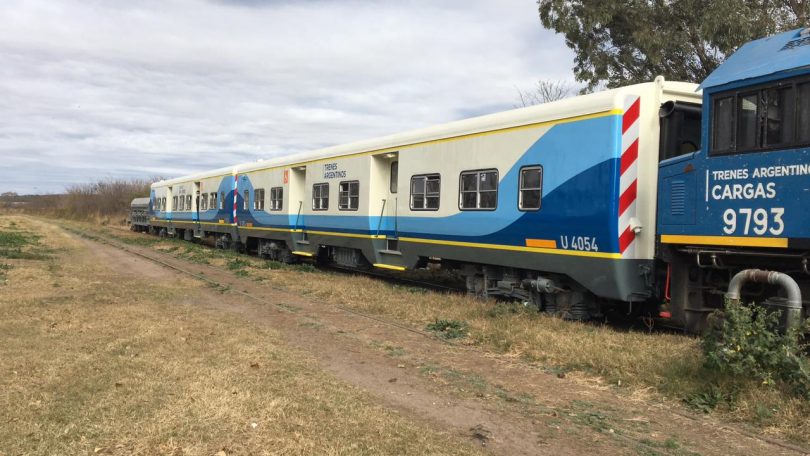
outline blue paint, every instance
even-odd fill
[[[709,89],[731,83],[750,83],[752,79],[782,72],[791,71],[807,66],[810,59],[810,36],[801,37],[801,29],[797,29],[747,43],[741,47],[703,81],[700,88]]]

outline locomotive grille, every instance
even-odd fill
[[[671,182],[670,195],[670,208],[672,216],[681,216],[685,215],[686,203],[686,184],[684,180],[674,180]]]

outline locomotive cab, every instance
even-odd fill
[[[775,308],[792,317],[785,325],[795,324],[807,311],[807,303],[800,298],[809,295],[808,257],[810,248],[810,225],[806,209],[810,203],[810,48],[810,31],[798,30],[754,41],[743,46],[702,83],[703,99],[700,149],[680,155],[668,144],[664,144],[665,128],[662,123],[662,160],[660,164],[657,227],[660,257],[667,265],[665,297],[669,298],[672,318],[692,332],[701,332],[710,312],[723,306],[725,297]],[[737,283],[734,278],[739,272],[763,268],[772,274],[742,274],[745,283]]]

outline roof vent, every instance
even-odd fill
[[[806,28],[801,30],[796,38],[786,43],[779,51],[783,51],[800,47],[810,44],[810,28]]]

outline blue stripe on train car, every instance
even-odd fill
[[[607,116],[554,126],[535,142],[505,174],[499,184],[498,208],[492,211],[463,211],[447,217],[399,216],[396,221],[391,217],[367,216],[345,215],[277,215],[263,211],[242,211],[242,191],[253,189],[249,176],[241,176],[239,197],[240,223],[252,223],[254,227],[265,227],[287,229],[295,227],[316,231],[336,231],[345,233],[373,235],[378,234],[441,240],[524,246],[528,237],[559,240],[560,236],[588,236],[596,239],[602,252],[618,252],[616,220],[618,195],[618,183],[617,174],[621,116]],[[541,164],[544,170],[542,210],[533,212],[525,212],[518,209],[518,183],[520,167]],[[457,204],[457,192],[442,195],[441,204]],[[456,188],[452,184],[444,188]],[[393,233],[396,225],[399,232]]]

